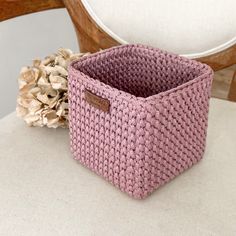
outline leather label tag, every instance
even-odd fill
[[[92,106],[105,112],[108,112],[109,110],[110,104],[109,100],[101,97],[97,95],[86,89],[85,90],[85,101],[86,101]]]

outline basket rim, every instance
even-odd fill
[[[111,88],[114,92],[119,93],[120,98],[125,99],[125,100],[130,99],[142,102],[146,101],[152,101],[158,99],[163,100],[170,96],[175,96],[179,92],[188,87],[194,84],[198,84],[200,82],[204,80],[212,80],[214,73],[210,66],[200,62],[187,58],[178,55],[164,50],[140,44],[125,44],[100,51],[93,54],[87,55],[81,58],[70,63],[68,69],[70,73],[74,74],[79,75],[84,79],[92,83],[96,83],[97,85],[102,87],[107,92],[111,91]],[[158,53],[164,55],[169,55],[173,56],[178,59],[184,63],[189,64],[193,66],[197,66],[202,68],[203,73],[188,81],[175,87],[147,97],[136,96],[130,93],[116,88],[105,83],[86,74],[79,70],[75,66],[87,61],[105,54],[108,54],[114,51],[118,51],[120,49],[138,49],[151,51],[154,55]],[[74,78],[70,76],[69,79],[74,79]]]

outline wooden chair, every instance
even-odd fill
[[[22,15],[51,9],[60,8],[66,7],[70,15],[75,28],[81,52],[91,51],[89,52],[95,52],[101,49],[104,49],[121,44],[117,40],[112,37],[103,29],[98,25],[88,12],[81,0],[23,0],[25,1],[17,0],[0,0],[0,21],[6,20],[14,17]],[[236,64],[236,46],[235,44],[219,52],[202,57],[194,58],[198,60],[209,65],[216,71],[226,68],[232,65]],[[231,84],[228,95],[228,100],[236,101],[236,77],[234,74]]]

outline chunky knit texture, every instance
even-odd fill
[[[141,45],[123,45],[88,56],[72,63],[69,68],[69,120],[71,144],[71,150],[75,159],[79,160],[83,164],[112,183],[123,191],[136,198],[144,198],[156,189],[196,163],[202,158],[205,146],[209,99],[213,74],[212,70],[206,65],[157,49]],[[85,99],[85,89],[95,94],[110,101],[109,111],[105,112],[89,104]]]

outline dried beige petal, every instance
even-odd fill
[[[45,116],[44,118],[47,122],[47,126],[53,128],[57,128],[58,126],[59,117],[57,116],[56,112],[52,110],[53,111],[48,112]]]
[[[38,93],[37,96],[36,96],[39,101],[45,104],[49,104],[49,99],[47,95],[46,94]]]
[[[24,107],[19,105],[18,107],[17,105],[16,112],[18,117],[22,117],[27,115],[28,111],[28,109]]]
[[[70,49],[67,49],[61,48],[58,50],[58,54],[62,56],[66,59],[70,58],[73,53]]]
[[[64,78],[60,76],[58,76],[50,75],[49,78],[50,81],[53,89],[57,90],[61,89],[63,90],[67,90],[67,80]]]
[[[68,109],[69,105],[68,107],[68,103],[62,102],[60,106],[64,109]]]
[[[59,117],[63,115],[64,111],[65,110],[58,108],[60,109],[56,111],[58,112],[56,112],[57,116],[59,116]]]
[[[18,79],[19,89],[20,89],[24,88],[27,84],[27,82],[22,80]]]
[[[49,100],[49,104],[48,104],[50,108],[52,108],[56,106],[59,96],[59,92],[55,97],[53,97]]]
[[[41,92],[41,89],[38,87],[32,87],[34,88],[30,89],[29,93],[30,93],[35,96],[37,97],[37,94]]]
[[[29,126],[35,126],[36,122],[39,121],[40,119],[40,115],[34,115],[36,114],[31,115],[33,114],[29,114],[25,116],[24,119]],[[39,124],[41,123],[40,122],[38,122],[37,125],[38,126],[43,126]]]
[[[33,82],[33,81],[37,80],[37,79],[39,75],[39,70],[36,68],[23,67],[20,73],[20,76],[18,80],[21,81],[23,81],[27,83]]]
[[[45,78],[47,78],[47,74],[45,70],[44,71],[45,66],[41,64],[38,69],[40,70],[40,73],[38,79],[42,77]]]
[[[35,67],[39,67],[41,63],[41,60],[40,59],[37,59],[33,60],[33,66]]]
[[[48,65],[43,67],[45,68],[44,69],[47,74],[48,75],[53,74],[54,75],[58,75],[59,73],[55,68],[54,66]]]
[[[68,76],[68,71],[64,68],[61,66],[56,65],[54,68],[58,71],[60,75],[67,76]]]
[[[27,84],[20,88],[20,90],[19,90],[21,94],[26,93],[27,93],[32,89],[34,88],[35,84],[31,83],[29,84]]]
[[[55,90],[50,86],[51,87],[47,87],[49,88],[45,91],[48,96],[53,97],[57,96],[58,92]]]
[[[68,74],[67,70],[61,66],[56,65],[54,66],[45,66],[44,69],[46,71],[47,75],[58,75],[67,76]]]
[[[69,60],[70,62],[76,60],[80,59],[80,58],[88,55],[91,53],[76,53],[78,54],[73,54],[70,58]]]
[[[45,77],[40,77],[38,81],[37,85],[42,88],[49,87],[50,85],[50,84],[47,78]]]
[[[52,119],[56,119],[57,117],[56,112],[52,110],[53,111],[48,112],[45,117],[50,120]]]
[[[32,99],[29,104],[28,109],[31,113],[35,113],[37,111],[41,109],[42,105],[42,103],[37,100]]]
[[[68,103],[62,102],[62,103],[58,105],[60,106],[58,106],[56,114],[61,117],[61,116],[65,116],[68,112]]]
[[[47,56],[45,59],[41,61],[41,64],[46,66],[47,65],[54,61],[55,59],[55,55],[49,55],[51,56]]]
[[[28,98],[23,96],[19,96],[17,99],[17,103],[21,106],[25,108],[28,108],[31,101],[32,100]]]
[[[55,59],[55,64],[60,66],[66,69],[68,65],[68,61],[64,58],[61,56],[57,56]]]

